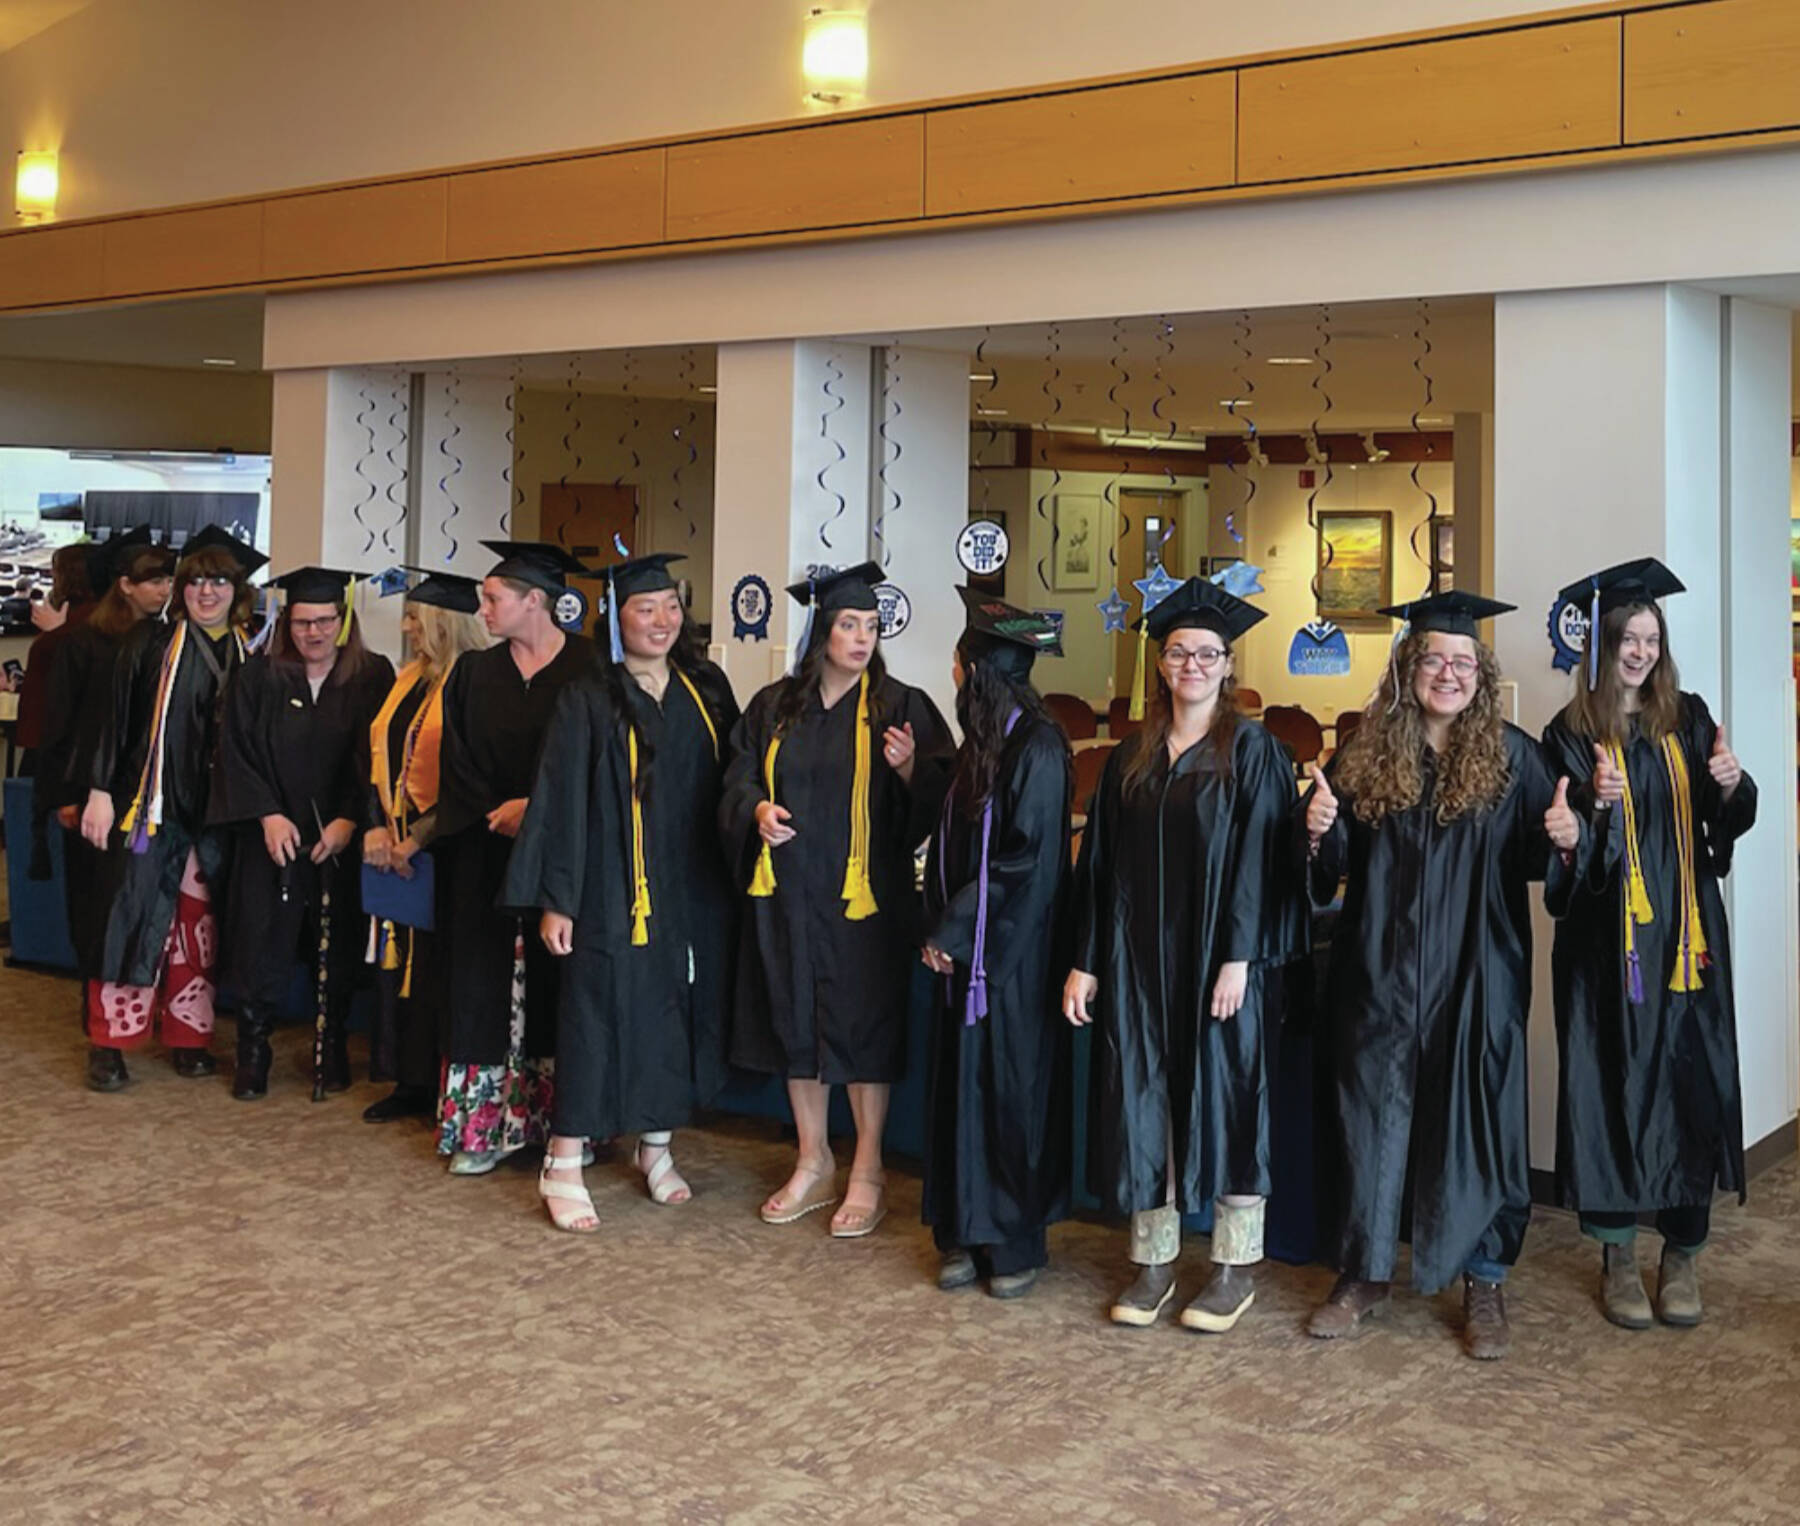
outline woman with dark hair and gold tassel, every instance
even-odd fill
[[[1627,1329],[1649,1328],[1654,1319],[1635,1256],[1637,1216],[1654,1212],[1663,1243],[1654,1315],[1670,1325],[1693,1326],[1703,1317],[1696,1260],[1708,1237],[1711,1196],[1719,1189],[1745,1194],[1742,1115],[1728,929],[1719,882],[1730,869],[1735,841],[1755,824],[1758,794],[1698,694],[1683,693],[1658,599],[1685,590],[1655,558],[1609,568],[1564,590],[1561,597],[1589,610],[1591,635],[1576,694],[1543,734],[1553,765],[1572,777],[1575,805],[1606,827],[1606,847],[1556,930],[1553,969],[1559,1056],[1557,1175],[1561,1202],[1578,1211],[1583,1232],[1602,1244],[1600,1303],[1607,1320]]]
[[[739,713],[725,674],[705,658],[668,567],[682,555],[656,552],[606,568],[610,657],[564,688],[551,717],[531,798],[508,868],[502,903],[541,911],[538,933],[546,950],[566,962],[559,990],[556,1083],[551,1134],[540,1172],[540,1193],[556,1228],[585,1234],[599,1228],[594,1203],[581,1177],[583,1142],[636,1133],[635,1163],[653,1203],[679,1206],[693,1195],[672,1154],[672,1131],[713,1098],[726,1079],[726,1011],[738,899],[715,828],[727,743]]]
[[[1142,636],[1161,645],[1147,725],[1112,751],[1089,811],[1076,878],[1076,938],[1062,1008],[1073,1025],[1095,1022],[1090,1183],[1109,1211],[1130,1217],[1129,1257],[1139,1272],[1110,1309],[1115,1324],[1151,1326],[1174,1296],[1182,1214],[1214,1210],[1211,1276],[1180,1317],[1188,1329],[1230,1331],[1253,1302],[1270,1176],[1270,1023],[1278,1019],[1282,967],[1306,951],[1305,902],[1293,860],[1289,822],[1296,792],[1292,766],[1275,737],[1236,710],[1233,645],[1265,614],[1197,576],[1164,597],[1141,620]]]
[[[769,1224],[789,1224],[836,1201],[835,1167],[827,1132],[829,1087],[847,1085],[857,1136],[848,1189],[830,1228],[836,1238],[871,1234],[886,1213],[881,1144],[891,1083],[903,1074],[911,975],[920,939],[913,852],[929,831],[953,743],[940,714],[926,694],[887,675],[881,656],[876,563],[795,583],[788,594],[811,611],[794,672],[757,693],[734,731],[720,822],[736,882],[748,887],[749,905],[740,940],[732,1045],[735,1065],[785,1077],[800,1143],[795,1171],[760,1211]]]
[[[232,828],[234,841],[222,910],[225,983],[239,998],[234,1096],[247,1102],[267,1095],[274,1015],[299,963],[321,979],[322,1048],[315,1050],[314,1092],[341,1092],[351,1085],[346,1021],[365,939],[359,908],[359,844],[368,816],[369,726],[394,678],[389,660],[364,648],[354,606],[352,574],[309,566],[270,580],[285,594],[268,651],[247,661],[226,701],[212,820]]]
[[[1520,1251],[1529,1216],[1526,1029],[1532,973],[1529,882],[1543,879],[1552,914],[1562,911],[1593,842],[1535,741],[1502,719],[1499,666],[1476,624],[1514,607],[1458,590],[1383,611],[1405,622],[1379,688],[1354,735],[1300,805],[1315,901],[1326,905],[1347,881],[1333,945],[1327,999],[1345,1182],[1336,1285],[1307,1326],[1320,1339],[1351,1335],[1387,1302],[1403,1228],[1410,1218],[1413,1283],[1429,1294],[1460,1276],[1464,1285],[1464,1348],[1476,1360],[1502,1358],[1511,1344],[1502,1286]]]

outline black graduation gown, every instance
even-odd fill
[[[44,723],[33,795],[32,877],[49,878],[48,835],[55,812],[64,807],[83,808],[89,791],[92,759],[113,704],[114,670],[124,639],[83,623],[52,650],[46,687]],[[65,900],[77,972],[84,979],[95,977],[101,961],[108,912],[122,867],[113,855],[96,850],[76,830],[63,832]]]
[[[116,829],[112,852],[118,855],[120,880],[107,918],[98,979],[144,987],[155,982],[175,908],[188,850],[194,849],[202,878],[217,896],[228,847],[224,831],[208,824],[223,700],[241,660],[238,639],[230,633],[213,641],[197,627],[190,631],[172,684],[165,746],[163,820],[141,855],[122,845]],[[114,669],[114,703],[101,729],[90,764],[90,783],[111,794],[120,828],[133,800],[149,749],[162,663],[172,638],[183,622],[143,621],[124,638]]]
[[[1168,1199],[1168,1141],[1173,1126],[1177,1203],[1183,1212],[1200,1212],[1222,1195],[1270,1193],[1270,1080],[1283,966],[1305,953],[1308,927],[1303,886],[1293,868],[1290,821],[1296,786],[1286,752],[1261,725],[1239,718],[1233,736],[1230,774],[1221,772],[1213,743],[1204,739],[1170,765],[1164,753],[1145,784],[1126,794],[1125,771],[1146,740],[1143,732],[1126,739],[1109,756],[1084,831],[1077,883],[1075,966],[1099,979],[1091,1068],[1090,1183],[1108,1211],[1123,1214],[1162,1207]],[[1233,1018],[1219,1022],[1209,1011],[1220,966],[1239,960],[1250,964],[1244,1004]]]
[[[1357,818],[1355,800],[1333,780],[1340,814],[1312,860],[1312,895],[1326,905],[1347,873],[1347,887],[1333,940],[1326,1000],[1346,1184],[1338,1269],[1359,1280],[1390,1281],[1409,1209],[1414,1284],[1425,1293],[1444,1287],[1478,1254],[1509,1265],[1517,1258],[1529,1217],[1527,1021],[1533,977],[1528,883],[1545,878],[1548,909],[1558,916],[1594,842],[1586,827],[1571,866],[1551,850],[1542,824],[1556,780],[1536,742],[1510,724],[1504,728],[1510,776],[1501,800],[1485,812],[1440,825],[1433,809],[1437,755],[1425,749],[1422,802],[1371,827]],[[1302,844],[1307,793],[1296,818]]]
[[[921,941],[913,853],[930,830],[939,794],[927,786],[954,747],[943,719],[927,695],[888,676],[872,694],[869,875],[878,911],[860,922],[847,919],[842,893],[850,840],[858,693],[854,686],[828,711],[815,691],[780,746],[775,801],[789,811],[797,837],[772,852],[777,885],[772,897],[750,898],[740,937],[731,1044],[731,1062],[749,1070],[834,1084],[895,1081],[903,1074],[912,967]],[[764,762],[784,681],[759,691],[735,728],[719,819],[735,884],[747,890],[761,845],[754,808],[765,799]],[[886,764],[881,732],[910,723],[914,729],[916,789],[910,789]]]
[[[369,727],[394,679],[388,659],[367,652],[358,673],[340,684],[335,669],[314,697],[302,664],[261,655],[248,661],[227,696],[221,737],[218,781],[211,802],[210,821],[232,830],[233,846],[225,893],[218,907],[222,928],[221,983],[247,1002],[269,1005],[282,1001],[298,961],[315,970],[319,954],[321,894],[329,891],[332,935],[328,956],[332,992],[346,998],[365,944],[360,907],[360,845],[368,813]],[[294,863],[277,867],[265,848],[261,820],[272,813],[287,817],[299,830],[301,845]],[[352,821],[357,829],[348,847],[321,866],[308,857],[327,824],[340,817]]]
[[[1700,696],[1684,694],[1678,739],[1687,765],[1696,848],[1695,880],[1709,960],[1699,991],[1670,991],[1678,931],[1679,885],[1671,784],[1660,747],[1635,733],[1625,750],[1644,874],[1655,917],[1635,934],[1645,1000],[1629,1002],[1623,924],[1626,867],[1622,806],[1608,811],[1613,829],[1555,932],[1552,960],[1559,1053],[1557,1172],[1560,1199],[1568,1207],[1598,1212],[1637,1212],[1710,1203],[1715,1187],[1745,1192],[1741,1098],[1728,928],[1718,881],[1729,871],[1735,842],[1755,823],[1758,792],[1746,774],[1728,802],[1707,769],[1718,728]],[[1543,735],[1552,768],[1572,778],[1571,801],[1584,811],[1592,809],[1593,740],[1571,730],[1565,711]]]
[[[1071,1169],[1071,1031],[1059,1008],[1066,967],[1066,924],[1072,779],[1067,741],[1048,719],[1022,721],[1003,747],[994,792],[988,856],[986,941],[987,1015],[970,1026],[965,1013],[979,906],[982,821],[952,795],[931,841],[926,873],[927,941],[957,961],[954,977],[936,979],[934,1024],[929,1046],[927,1144],[921,1216],[960,1246],[993,1246],[1035,1234],[1067,1214]]]
[[[531,796],[542,740],[561,688],[593,667],[596,652],[588,638],[570,635],[554,659],[528,680],[521,675],[507,642],[460,657],[445,684],[435,859],[436,929],[445,980],[445,998],[441,1007],[440,1047],[452,1065],[503,1064],[508,1048],[514,944],[521,920],[499,904],[514,839],[489,831],[485,815],[507,800]],[[526,988],[526,1053],[535,1059],[554,1056],[558,968],[531,927],[525,940]]]
[[[628,734],[608,678],[597,670],[564,687],[549,725],[531,803],[509,864],[504,899],[509,906],[556,911],[574,919],[573,949],[562,971],[556,1046],[555,1133],[566,1136],[604,1138],[683,1125],[718,1092],[726,1077],[725,1011],[736,939],[737,897],[714,825],[722,788],[725,751],[739,712],[724,673],[708,661],[688,673],[707,710],[704,715],[679,677],[672,674],[660,705],[624,674],[624,697],[639,730],[644,858],[651,905],[645,945],[632,945],[634,879]]]

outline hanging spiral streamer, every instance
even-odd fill
[[[834,551],[835,547],[829,536],[829,530],[847,511],[847,501],[844,495],[829,485],[826,480],[829,470],[847,460],[847,451],[833,436],[830,430],[830,419],[846,406],[846,398],[832,387],[842,383],[845,374],[832,353],[828,352],[825,361],[828,374],[821,389],[829,404],[821,412],[820,438],[830,444],[835,452],[835,459],[822,466],[815,478],[821,492],[835,499],[835,509],[819,526],[818,537],[826,551]]]
[[[1045,491],[1037,498],[1035,509],[1039,519],[1051,526],[1050,555],[1055,556],[1060,532],[1046,506],[1059,487],[1062,477],[1061,470],[1049,462],[1049,439],[1053,423],[1062,411],[1063,404],[1057,390],[1062,373],[1059,363],[1060,349],[1060,326],[1051,322],[1046,333],[1045,379],[1040,388],[1049,405],[1040,428],[1039,459],[1041,464],[1049,466],[1052,474]],[[1040,556],[1035,567],[1044,592],[1053,591],[1046,573],[1046,558]]]
[[[1320,404],[1309,427],[1309,443],[1312,452],[1324,469],[1322,478],[1317,480],[1306,501],[1307,522],[1317,544],[1316,499],[1330,486],[1333,479],[1333,469],[1329,452],[1320,442],[1320,427],[1333,410],[1334,402],[1327,385],[1334,367],[1329,353],[1332,340],[1330,308],[1328,304],[1320,304],[1316,329],[1319,337],[1312,353],[1319,366],[1310,385]],[[1316,569],[1310,583],[1316,607],[1322,595],[1322,575],[1333,559],[1333,552],[1328,542],[1324,548],[1324,560]]]
[[[698,459],[698,451],[692,440],[697,421],[697,411],[693,402],[693,379],[696,369],[695,351],[690,345],[683,353],[680,364],[680,390],[687,407],[684,422],[673,431],[675,441],[686,448],[686,462],[682,461],[678,454],[673,471],[673,511],[678,518],[686,513],[690,543],[697,538],[698,527],[690,509],[684,509],[682,501],[682,476],[684,470],[692,468]]]
[[[1156,394],[1151,406],[1152,415],[1162,427],[1152,441],[1150,448],[1155,453],[1160,442],[1173,443],[1178,436],[1178,426],[1171,410],[1177,395],[1176,388],[1167,375],[1165,365],[1173,358],[1176,348],[1174,341],[1175,327],[1165,314],[1157,318],[1157,336],[1159,347],[1153,366],[1153,379],[1156,385]],[[1178,486],[1172,455],[1164,454],[1163,461],[1169,491],[1172,495]]]
[[[579,385],[582,378],[580,353],[576,352],[570,356],[570,369],[564,405],[564,418],[565,428],[562,438],[565,465],[559,477],[559,487],[566,491],[569,486],[570,466],[567,458],[572,457],[573,470],[579,472],[584,459],[575,443],[582,430],[582,421],[576,404],[580,394]],[[558,521],[557,540],[566,550],[568,546],[568,530],[571,522],[580,515],[579,494],[572,513],[567,513]]]
[[[1429,337],[1431,322],[1429,301],[1421,296],[1417,301],[1417,320],[1412,338],[1419,347],[1411,365],[1420,379],[1423,394],[1420,404],[1413,410],[1410,421],[1414,434],[1422,439],[1424,446],[1423,458],[1428,460],[1435,455],[1435,449],[1420,419],[1432,406],[1435,394],[1434,380],[1427,366],[1434,349]],[[1423,460],[1416,457],[1409,472],[1409,478],[1415,491],[1426,499],[1429,508],[1426,518],[1415,526],[1409,540],[1414,556],[1420,556],[1418,538],[1422,528],[1427,534],[1427,553],[1420,558],[1426,565],[1427,573],[1424,594],[1436,592],[1437,574],[1435,563],[1436,523],[1440,517],[1438,498],[1421,481],[1420,471]]]
[[[353,472],[362,482],[365,488],[364,496],[352,508],[353,515],[359,528],[365,532],[366,539],[360,555],[366,556],[374,547],[376,535],[366,520],[364,511],[377,497],[377,487],[365,468],[375,455],[376,432],[371,421],[377,410],[372,393],[366,386],[358,385],[359,409],[355,419],[356,425],[364,430],[367,437],[363,454],[353,466]]]
[[[975,349],[975,373],[985,378],[985,389],[976,405],[977,415],[985,419],[986,439],[977,471],[980,488],[980,504],[976,518],[990,519],[990,477],[992,457],[997,446],[999,431],[993,420],[996,415],[991,405],[992,396],[998,386],[997,366],[987,360],[986,351],[991,339],[991,326],[984,326],[983,337]]]
[[[383,494],[394,511],[394,519],[381,529],[380,538],[384,553],[390,556],[399,554],[391,539],[393,530],[403,525],[407,516],[406,490],[409,475],[406,448],[409,440],[408,391],[406,372],[396,372],[391,394],[392,410],[386,423],[396,436],[384,454],[392,471]]]
[[[449,373],[445,388],[444,420],[449,429],[438,442],[439,454],[452,464],[440,478],[438,488],[448,503],[448,511],[440,524],[440,534],[450,542],[444,558],[446,563],[453,561],[457,553],[459,543],[450,528],[452,521],[460,515],[461,509],[451,484],[463,472],[463,461],[455,449],[455,442],[463,430],[455,417],[460,398],[460,378],[454,364]]]
[[[1255,386],[1246,369],[1254,357],[1249,341],[1252,334],[1251,314],[1241,310],[1233,343],[1239,357],[1232,373],[1237,388],[1225,405],[1233,423],[1243,423],[1247,431],[1245,443],[1249,464],[1257,464],[1261,455],[1256,422],[1249,416],[1240,417],[1239,409],[1253,404]],[[1254,474],[1247,474],[1241,509],[1246,517],[1260,486]],[[1237,530],[1235,513],[1227,512],[1226,531],[1234,543],[1243,544],[1244,536]],[[1236,463],[1228,460],[1227,466],[1235,480],[1237,470]]]
[[[1125,363],[1129,351],[1123,319],[1115,317],[1112,322],[1112,350],[1108,363],[1115,376],[1106,393],[1108,401],[1122,412],[1122,435],[1129,436],[1131,428],[1131,412],[1128,399],[1122,399],[1119,392],[1131,382],[1131,374]],[[1121,442],[1121,464],[1105,485],[1102,496],[1106,504],[1116,515],[1118,530],[1108,547],[1109,560],[1115,574],[1118,567],[1116,543],[1130,534],[1131,522],[1122,507],[1117,491],[1118,485],[1131,466],[1124,446]]]
[[[902,458],[903,446],[891,435],[891,425],[897,422],[904,412],[898,397],[901,380],[900,350],[897,341],[884,351],[881,369],[882,386],[878,425],[877,505],[871,533],[884,571],[891,563],[891,550],[886,537],[887,516],[901,507],[903,495],[889,483],[888,470]]]
[[[509,388],[504,405],[507,417],[505,436],[508,447],[506,463],[501,472],[507,503],[499,518],[500,537],[504,539],[511,537],[514,510],[524,504],[523,486],[515,480],[515,457],[522,462],[524,451],[517,441],[517,426],[520,420],[522,357],[515,357],[509,376]]]
[[[634,350],[625,350],[623,358],[623,375],[622,386],[627,416],[626,425],[617,442],[622,452],[629,455],[629,465],[623,467],[614,482],[615,488],[623,488],[629,480],[635,486],[642,468],[642,459],[637,448],[641,425],[640,402],[637,391],[636,363],[637,359]]]

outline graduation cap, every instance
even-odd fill
[[[554,597],[565,591],[569,576],[592,576],[592,570],[560,546],[543,542],[499,540],[483,540],[481,544],[502,559],[487,575],[513,579],[539,589]]]
[[[1517,606],[1460,590],[1455,590],[1380,609],[1378,613],[1403,621],[1413,632],[1434,632],[1478,638],[1477,622],[1513,611]]]
[[[1267,613],[1206,579],[1197,576],[1189,578],[1155,604],[1134,626],[1146,627],[1149,636],[1161,642],[1178,629],[1209,629],[1234,643],[1265,617]]]
[[[1614,610],[1634,606],[1653,606],[1658,599],[1686,591],[1683,583],[1657,558],[1648,557],[1622,563],[1592,574],[1565,588],[1558,594],[1558,608],[1568,602],[1587,612],[1587,685],[1590,690],[1597,686],[1599,655],[1598,627],[1604,615]]]
[[[146,571],[145,578],[152,578],[172,572],[175,560],[173,551],[156,543],[149,526],[140,525],[102,541],[92,542],[86,548],[90,584],[97,595],[103,594],[116,578],[128,575],[135,560],[144,552],[157,554],[159,567]]]
[[[965,586],[959,587],[957,591],[965,606],[966,620],[960,644],[965,654],[974,661],[988,663],[1005,676],[1021,683],[1028,679],[1037,654],[1063,656],[1059,629],[1051,620]]]
[[[876,585],[885,580],[882,568],[872,560],[844,570],[820,573],[787,587],[786,592],[809,611],[799,639],[794,648],[793,664],[796,671],[808,647],[815,619],[848,609],[864,612],[879,612],[879,602],[874,591]]]
[[[225,551],[237,564],[243,577],[247,578],[266,565],[269,559],[223,526],[212,524],[189,536],[182,548],[183,561],[204,550],[216,549]]]
[[[411,601],[466,614],[477,613],[480,606],[479,581],[471,577],[409,566],[406,571],[423,573],[422,581],[406,590],[406,598]]]
[[[623,661],[623,650],[619,627],[619,610],[623,602],[636,595],[671,590],[677,586],[667,569],[670,563],[687,559],[683,553],[650,553],[616,563],[604,569],[602,574],[607,582],[607,614],[611,660],[616,663]]]
[[[361,574],[334,569],[309,566],[290,571],[268,580],[269,586],[282,590],[288,605],[302,604],[329,605],[339,608],[343,617],[334,643],[341,648],[348,643],[354,611],[354,588]]]

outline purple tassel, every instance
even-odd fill
[[[1628,977],[1628,997],[1633,1004],[1643,1004],[1645,997],[1641,969],[1640,957],[1635,949],[1627,955]]]
[[[145,823],[140,819],[135,826],[128,843],[129,850],[132,854],[141,856],[147,853],[150,845],[148,832]]]

